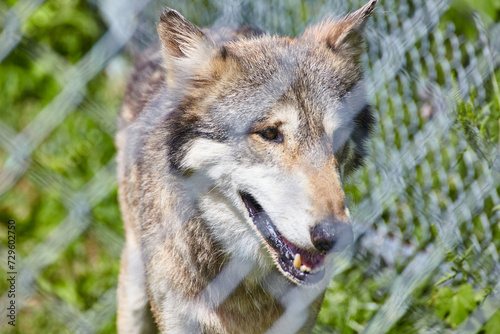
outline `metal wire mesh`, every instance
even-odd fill
[[[470,101],[486,114],[492,107],[489,91],[500,63],[500,24],[486,25],[476,16],[477,40],[470,40],[457,33],[453,24],[442,19],[449,9],[450,1],[426,0],[386,0],[379,4],[368,30],[368,52],[364,57],[369,98],[379,116],[372,144],[372,151],[366,167],[351,178],[349,184],[357,189],[361,199],[354,209],[353,222],[356,243],[336,261],[335,276],[356,268],[365,268],[367,276],[383,275],[389,281],[370,321],[357,329],[365,333],[386,333],[405,317],[415,318],[415,332],[441,332],[447,330],[443,322],[422,316],[430,306],[413,307],[424,282],[435,283],[450,270],[449,253],[468,251],[467,271],[475,273],[476,286],[489,287],[491,292],[454,332],[476,333],[500,307],[498,278],[500,274],[498,227],[500,220],[500,211],[491,209],[500,204],[498,193],[500,186],[498,145],[471,141],[457,125],[456,115],[461,103]],[[0,196],[5,196],[21,185],[24,179],[62,195],[67,216],[50,224],[50,232],[31,246],[29,254],[18,260],[19,270],[17,303],[19,308],[30,307],[34,300],[41,300],[51,312],[49,319],[64,324],[71,332],[102,332],[115,315],[116,286],[112,285],[89,307],[78,306],[40,287],[39,276],[58,260],[75,240],[94,237],[101,240],[110,256],[117,262],[122,242],[120,234],[98,222],[92,210],[115,193],[116,188],[114,156],[106,157],[91,180],[82,186],[75,187],[70,177],[62,177],[43,165],[50,156],[41,149],[84,101],[89,115],[99,120],[101,131],[107,136],[113,136],[115,111],[87,98],[87,91],[91,81],[102,72],[110,70],[123,59],[122,49],[129,43],[130,51],[141,49],[154,39],[155,17],[163,3],[109,0],[96,2],[89,1],[105,24],[105,32],[97,43],[73,65],[59,62],[53,50],[39,42],[32,61],[45,63],[63,89],[20,132],[0,120],[0,144],[4,153],[0,176]],[[184,13],[195,13],[190,19],[200,25],[251,22],[271,31],[288,34],[298,34],[312,21],[316,21],[325,13],[337,15],[361,6],[363,2],[312,1],[304,18],[297,11],[301,1],[270,1],[182,2],[170,2],[166,4]],[[21,0],[10,8],[3,6],[3,29],[0,39],[0,62],[14,52],[29,52],[22,48],[24,23],[45,1]],[[294,305],[294,290],[283,297],[283,305],[291,305],[271,330],[286,333],[304,305]],[[0,305],[6,305],[8,299],[5,292],[0,300]],[[6,319],[6,309],[1,307],[0,318]],[[335,330],[330,328],[316,328],[318,332]],[[2,243],[0,250],[5,255],[6,249]]]

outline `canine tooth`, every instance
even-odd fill
[[[294,258],[293,264],[296,269],[299,269],[300,268],[302,264],[301,257],[299,253],[297,253]]]

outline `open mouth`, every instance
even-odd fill
[[[278,231],[267,214],[253,196],[244,192],[239,193],[255,225],[271,250],[275,260],[284,274],[292,279],[292,281],[304,284],[316,284],[324,277],[325,273],[323,265],[326,254],[308,251],[300,248],[289,241]]]

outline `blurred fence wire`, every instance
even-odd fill
[[[357,266],[363,261],[369,263],[365,270],[385,275],[391,279],[371,319],[356,330],[365,333],[386,333],[406,316],[415,318],[414,332],[439,332],[445,329],[443,322],[417,319],[427,306],[412,307],[424,282],[434,284],[450,271],[449,253],[467,253],[468,259],[464,269],[475,273],[474,285],[491,291],[458,328],[446,330],[459,333],[476,333],[500,307],[499,221],[500,157],[497,144],[469,135],[457,126],[457,112],[468,102],[487,115],[494,106],[492,94],[497,88],[495,73],[500,65],[500,23],[486,25],[477,14],[474,24],[478,38],[470,39],[458,33],[454,24],[443,19],[450,7],[450,0],[386,0],[380,2],[368,29],[368,52],[364,57],[369,98],[378,114],[371,155],[364,170],[355,174],[349,182],[361,195],[353,210],[354,245],[340,256],[334,274],[338,275]],[[64,195],[67,214],[44,238],[31,246],[31,252],[17,261],[19,268],[17,304],[20,310],[36,297],[45,300],[52,312],[48,317],[65,325],[72,332],[100,332],[114,318],[116,307],[116,287],[112,286],[91,306],[83,308],[41,289],[37,279],[75,240],[87,237],[84,232],[101,228],[93,218],[92,209],[116,190],[114,157],[109,156],[90,181],[76,191],[70,181],[45,170],[43,160],[32,158],[43,144],[85,100],[90,111],[103,122],[113,122],[116,110],[104,110],[87,97],[89,83],[123,57],[122,49],[128,44],[128,51],[136,52],[155,39],[154,23],[162,6],[175,8],[200,25],[250,22],[270,31],[285,34],[300,34],[309,23],[317,21],[325,14],[339,15],[362,6],[364,1],[310,1],[306,14],[296,12],[304,3],[298,0],[250,1],[237,0],[198,2],[194,1],[156,2],[124,0],[87,1],[104,23],[106,32],[74,65],[67,65],[56,76],[63,89],[19,132],[2,120],[4,113],[16,110],[3,110],[0,116],[0,146],[4,152],[0,175],[0,196],[6,196],[26,177],[40,186],[51,185]],[[0,36],[0,62],[20,48],[23,40],[23,24],[45,2],[38,0],[19,0],[12,7],[2,6],[2,32]],[[94,233],[106,236],[106,249],[117,261],[122,241],[116,234],[105,229]],[[294,296],[284,296],[284,303],[292,308],[271,328],[277,332],[295,317]],[[44,46],[36,57],[50,56],[55,52]],[[112,137],[112,126],[102,126],[103,132]],[[5,292],[0,299],[0,305],[7,305],[8,296]],[[1,307],[0,318],[6,319],[6,309]],[[6,253],[5,245],[0,245],[2,254]]]

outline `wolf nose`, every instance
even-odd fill
[[[344,250],[353,240],[353,234],[351,226],[347,223],[338,221],[334,219],[326,219],[311,228],[311,240],[316,249],[323,252],[327,252],[331,250],[336,251]]]

